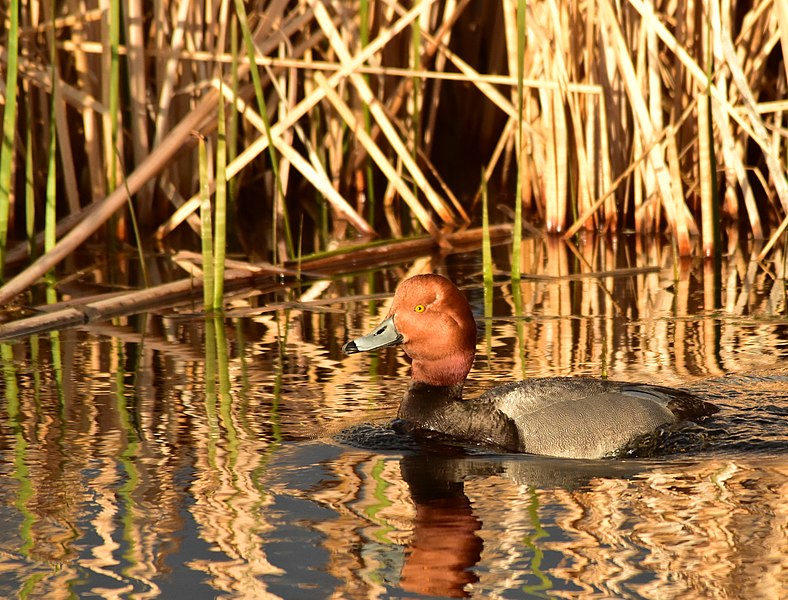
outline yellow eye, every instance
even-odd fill
[[[421,313],[425,311],[425,307],[423,304],[419,304],[414,307],[414,311],[418,313]]]

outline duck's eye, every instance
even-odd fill
[[[419,304],[414,307],[414,311],[418,313],[422,313],[425,311],[425,307],[423,304]]]

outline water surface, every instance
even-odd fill
[[[496,250],[497,284],[485,294],[478,253],[426,258],[372,272],[318,281],[270,295],[238,294],[224,320],[207,320],[186,308],[2,343],[0,430],[0,597],[269,598],[579,597],[588,598],[778,598],[788,583],[788,329],[784,253],[758,264],[739,251],[724,258],[719,272],[704,262],[680,262],[668,247],[625,240],[571,246],[558,242],[526,240],[523,270],[530,275],[517,287],[507,280],[506,248]],[[723,408],[703,424],[667,437],[643,456],[601,461],[577,461],[469,450],[355,443],[335,434],[355,425],[384,423],[394,415],[410,369],[400,349],[345,358],[340,346],[379,323],[398,279],[427,269],[446,274],[466,291],[480,322],[479,352],[465,392],[470,397],[500,382],[535,376],[589,375],[686,387]]]

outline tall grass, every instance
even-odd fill
[[[214,310],[222,309],[223,301],[224,267],[226,251],[227,205],[226,162],[227,158],[226,147],[225,107],[223,97],[218,103],[218,132],[216,156],[216,186],[214,252],[214,292],[212,306]]]
[[[212,217],[212,208],[210,198],[208,176],[208,161],[205,141],[201,138],[198,142],[198,151],[200,186],[200,194],[201,204],[200,208],[201,226],[201,248],[203,263],[203,288],[204,308],[207,312],[214,308],[215,275]]]
[[[9,24],[6,45],[6,73],[4,97],[4,109],[3,114],[0,150],[0,282],[3,278],[4,264],[4,257],[12,198],[11,189],[13,167],[17,97],[18,47],[19,23],[19,0],[11,0],[9,4]]]
[[[116,191],[125,171],[143,230],[157,229],[164,240],[176,227],[192,226],[195,237],[179,236],[176,244],[198,244],[199,172],[192,131],[200,131],[213,153],[219,151],[217,72],[230,107],[226,153],[231,200],[240,215],[231,232],[248,254],[276,261],[294,256],[293,233],[298,228],[306,252],[321,251],[363,237],[386,237],[426,231],[442,244],[443,232],[482,219],[469,191],[479,188],[481,165],[489,179],[493,221],[520,218],[557,235],[575,235],[581,228],[671,234],[681,254],[720,252],[726,242],[708,231],[717,223],[738,223],[741,233],[773,244],[787,222],[788,17],[784,3],[769,0],[654,4],[639,0],[579,4],[563,0],[426,0],[416,3],[376,0],[264,0],[249,10],[244,2],[158,2],[146,13],[138,2],[62,2],[53,15],[50,2],[12,0],[0,13],[0,67],[2,74],[3,145],[0,166],[0,267],[8,256],[27,256],[25,224],[14,214],[41,214],[47,191],[40,177],[29,186],[18,185],[28,156],[34,173],[46,172],[49,157],[38,148],[21,148],[56,132],[58,173],[55,184],[58,247],[0,292],[2,302],[25,289],[122,210]],[[44,50],[48,36],[57,49],[55,56]],[[8,254],[1,243],[6,222],[9,238]],[[209,190],[225,188],[211,176]],[[27,91],[14,107],[19,84]]]
[[[516,85],[515,94],[517,111],[516,122],[516,154],[517,170],[515,188],[515,201],[512,269],[511,271],[512,279],[515,284],[520,280],[522,256],[521,240],[522,232],[522,205],[524,166],[523,122],[524,92],[523,84],[526,36],[526,0],[518,0],[515,11],[516,17],[516,41],[513,49],[516,53]]]

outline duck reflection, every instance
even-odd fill
[[[593,477],[626,477],[638,472],[641,468],[635,463],[566,460],[526,456],[469,456],[458,450],[445,450],[403,456],[400,462],[401,474],[408,486],[415,509],[412,538],[406,551],[399,584],[404,591],[426,595],[458,598],[470,596],[472,588],[468,586],[479,581],[474,569],[481,559],[484,543],[478,532],[484,527],[465,491],[465,483],[468,479],[503,475],[518,484],[532,488],[556,487],[573,488],[587,484]]]
[[[478,581],[478,577],[470,570],[481,558],[483,540],[475,534],[483,527],[481,521],[475,516],[470,500],[464,492],[464,478],[457,468],[460,462],[456,459],[438,456],[407,456],[401,460],[401,470],[403,478],[407,483],[415,506],[414,531],[402,570],[400,584],[403,590],[428,595],[437,595],[456,598],[466,596],[467,585]]]

